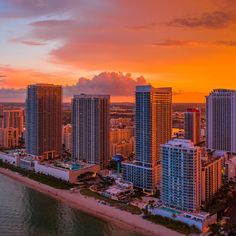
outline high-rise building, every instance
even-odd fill
[[[201,203],[201,148],[195,146],[190,140],[178,139],[174,139],[163,145],[162,146],[162,157],[161,164],[162,168],[161,185],[161,199],[166,206],[173,208],[179,209],[179,210],[195,212],[199,210]]]
[[[32,85],[29,85],[27,90],[26,109],[26,148],[28,153],[34,155],[38,156],[42,156],[47,159],[57,158],[61,155],[62,145],[61,143],[62,139],[62,87],[57,85],[47,84],[36,84]]]
[[[66,124],[68,125],[64,125],[62,129],[62,143],[65,147],[65,149],[71,152],[72,150],[72,125],[70,124]]]
[[[201,140],[201,115],[200,110],[193,108],[189,108],[184,114],[184,138],[192,141],[195,145],[199,143]]]
[[[0,146],[6,148],[15,148],[19,146],[19,130],[18,128],[8,127],[6,128],[0,128]]]
[[[207,96],[206,101],[206,118],[207,128],[206,132],[207,138],[207,148],[215,150],[220,150],[230,152],[236,152],[236,90],[220,89],[215,89]]]
[[[4,106],[0,104],[0,128],[4,127],[3,126],[3,116]]]
[[[214,151],[210,153],[206,153],[205,160],[202,160],[201,181],[201,198],[202,204],[205,204],[210,201],[218,190],[222,187],[223,170],[225,155],[220,152]]]
[[[172,104],[172,92],[171,88],[154,88],[150,85],[146,86],[136,86],[136,114],[135,119],[136,127],[135,132],[136,144],[136,152],[135,161],[131,163],[127,162],[122,163],[123,176],[124,180],[132,182],[137,187],[141,188],[145,191],[155,191],[160,181],[160,145],[171,139],[171,130],[172,126],[171,122]]]
[[[109,121],[110,113],[110,95],[88,95],[82,94],[80,95],[75,95],[72,100],[72,156],[74,160],[80,160],[85,161],[91,164],[99,164],[101,168],[105,168],[108,166],[110,158],[110,125]]]
[[[19,132],[20,135],[22,135],[24,127],[24,110],[22,109],[10,109],[8,110],[4,110],[3,113],[3,128],[17,128]]]

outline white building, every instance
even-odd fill
[[[162,146],[162,157],[161,164],[162,168],[161,183],[161,200],[166,206],[174,208],[185,211],[195,212],[200,209],[201,201],[201,148],[195,146],[190,140],[175,139],[168,142]]]
[[[207,107],[206,111],[207,131],[207,148],[215,150],[220,150],[230,152],[236,152],[236,90],[217,89],[212,91],[206,99]]]
[[[207,232],[208,230],[208,225],[215,223],[217,219],[216,214],[214,215],[210,215],[210,213],[204,212],[200,212],[194,213],[186,212],[163,206],[161,206],[159,207],[149,208],[148,211],[153,215],[158,215],[169,218],[173,220],[181,221],[182,222],[191,226],[193,225],[201,231],[203,232]]]
[[[82,174],[88,172],[92,172],[97,173],[100,169],[99,165],[98,165],[89,164],[81,162],[75,163],[53,162],[55,163],[44,162],[40,162],[36,161],[35,164],[34,168],[36,173],[41,173],[43,174],[52,176],[59,179],[73,183],[77,182],[77,177]]]

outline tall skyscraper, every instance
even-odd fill
[[[201,202],[201,148],[197,147],[189,140],[176,139],[170,141],[162,146],[162,158],[161,163],[162,167],[161,188],[161,199],[166,206],[176,208],[180,210],[187,211],[195,212],[199,210]]]
[[[207,96],[206,100],[207,112],[206,110],[207,130],[207,148],[217,150],[232,152],[236,152],[236,90],[220,89],[215,89]]]
[[[4,110],[3,113],[3,128],[17,128],[20,135],[23,133],[24,123],[24,110],[22,109],[11,109],[7,110]]]
[[[0,128],[4,127],[3,126],[3,116],[4,106],[0,104]]]
[[[154,88],[150,85],[146,86],[137,86],[136,89],[136,127],[135,135],[136,139],[136,152],[135,161],[131,163],[129,162],[122,163],[123,177],[126,181],[133,182],[134,186],[141,188],[146,191],[155,191],[160,180],[160,145],[171,139],[171,132],[172,126],[171,122],[172,104],[172,92],[171,88]]]
[[[184,114],[184,133],[185,139],[191,140],[195,145],[199,143],[201,140],[201,115],[200,110],[193,108],[189,108]]]
[[[62,87],[60,86],[49,84],[35,84],[33,85],[29,85],[27,90],[26,109],[26,148],[28,153],[34,155],[39,156],[43,156],[47,159],[58,158],[61,154],[62,146],[61,142],[62,138]]]
[[[105,168],[108,166],[110,158],[110,123],[109,119],[110,115],[110,95],[88,95],[82,94],[80,95],[75,95],[72,100],[72,156],[74,160],[82,160],[92,164],[99,164],[101,168]]]

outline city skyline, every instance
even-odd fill
[[[125,0],[0,0],[0,148],[0,186],[2,190],[0,197],[0,235],[95,235],[99,236],[140,235],[236,235],[236,69],[235,65],[236,49],[236,0]]]
[[[136,85],[151,84],[155,87],[171,86],[173,89],[173,102],[204,102],[207,94],[214,88],[236,88],[235,81],[236,70],[234,66],[235,48],[235,37],[233,29],[236,22],[235,12],[236,8],[235,2],[231,0],[212,0],[191,2],[183,0],[179,3],[173,0],[163,1],[123,1],[112,3],[106,0],[94,0],[93,4],[82,0],[78,5],[77,1],[46,1],[38,0],[33,2],[28,0],[21,1],[3,0],[0,4],[2,34],[1,39],[0,80],[0,101],[23,101],[26,85],[38,82],[46,83],[49,79],[52,83],[64,85],[65,97],[67,102],[75,94],[83,92],[93,94],[96,88],[98,94],[107,94],[107,90],[111,91],[111,101],[133,101],[132,92]],[[117,91],[117,84],[121,85],[121,89]]]

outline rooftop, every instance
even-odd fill
[[[192,140],[183,139],[174,139],[169,141],[165,144],[161,146],[163,146],[168,147],[166,146],[170,147],[174,147],[187,148],[194,148],[194,143],[190,141]]]

